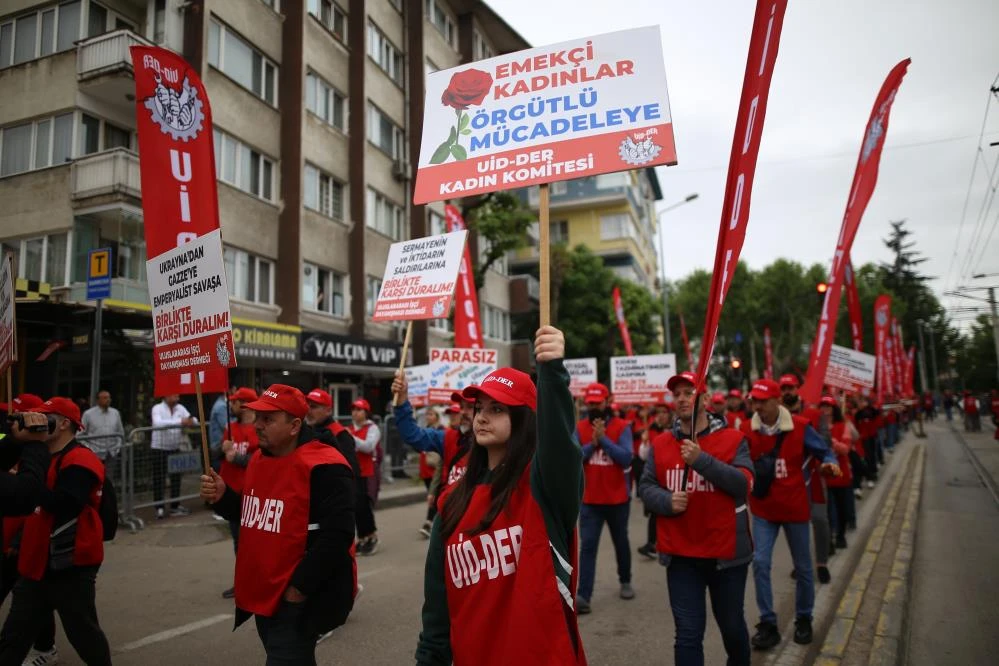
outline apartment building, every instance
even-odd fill
[[[94,307],[85,290],[88,251],[101,247],[113,248],[112,296],[104,304],[102,383],[113,390],[119,403],[151,395],[150,329],[132,70],[128,46],[152,43],[180,52],[202,75],[213,113],[220,216],[239,365],[231,377],[232,384],[262,386],[274,381],[330,388],[343,415],[358,392],[384,406],[395,364],[384,360],[400,353],[403,326],[370,321],[389,246],[395,241],[443,231],[443,205],[412,206],[411,189],[422,124],[425,73],[529,46],[486,4],[473,0],[7,0],[0,11],[0,242],[17,258],[20,365],[15,390],[88,396]],[[509,362],[509,285],[505,264],[491,270],[479,295],[487,344],[499,350],[500,363]],[[425,362],[428,348],[453,344],[446,322],[414,327],[413,362]],[[125,408],[143,414],[146,405],[140,399]]]
[[[654,167],[553,183],[550,187],[550,240],[551,244],[564,243],[570,248],[584,244],[619,276],[653,291],[658,289],[658,262],[655,248],[657,219],[654,203],[662,199],[662,192]],[[510,270],[516,274],[536,272],[538,260],[537,229],[532,232],[532,243],[514,254],[510,261]],[[538,189],[529,189],[521,195],[532,209],[538,210]]]

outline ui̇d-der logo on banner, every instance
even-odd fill
[[[156,85],[153,95],[144,102],[144,106],[150,111],[151,119],[160,126],[162,133],[171,135],[174,140],[188,141],[196,138],[203,128],[203,102],[198,97],[198,89],[190,83],[188,77],[184,77],[180,91],[164,84],[161,75],[155,74]]]

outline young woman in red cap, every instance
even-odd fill
[[[536,666],[582,665],[586,663],[574,612],[575,530],[582,494],[582,453],[572,434],[574,413],[568,374],[563,365],[564,337],[560,331],[547,325],[538,330],[535,343],[538,372],[537,390],[528,375],[511,368],[495,370],[478,385],[464,389],[465,396],[476,400],[473,426],[476,439],[469,452],[466,475],[442,494],[439,505],[440,512],[433,526],[426,565],[423,625],[416,653],[417,665]]]

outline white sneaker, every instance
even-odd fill
[[[43,652],[38,651],[32,648],[21,666],[45,666],[59,663],[58,649],[54,646],[51,650]]]
[[[867,486],[870,490],[871,489],[875,487],[875,482],[870,480],[868,480],[867,482]]]
[[[191,511],[182,505],[178,505],[178,506],[171,509],[170,514],[171,517],[181,517],[190,515]]]
[[[863,494],[861,489],[857,487],[854,491],[855,499],[859,500],[863,498]]]
[[[167,516],[163,507],[158,507],[156,510],[156,520],[160,520],[164,519]]]

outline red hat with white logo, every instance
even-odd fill
[[[779,387],[789,386],[798,387],[801,385],[796,375],[790,373],[781,376],[779,382]]]
[[[250,402],[258,399],[258,395],[253,389],[245,387],[240,387],[233,392],[230,397],[231,400],[237,400],[245,402]]]
[[[0,403],[0,411],[20,412],[29,411],[41,405],[44,401],[38,395],[23,393],[14,398],[11,405],[4,403]]]
[[[820,405],[825,405],[834,406],[837,404],[836,400],[833,396],[829,395],[823,395],[820,400]]]
[[[332,404],[332,398],[330,394],[322,389],[317,388],[310,391],[305,397],[308,402],[331,408]]]
[[[301,391],[294,387],[282,384],[273,384],[261,393],[258,399],[245,405],[249,409],[260,412],[284,411],[297,418],[304,418],[308,411],[308,405],[304,396]]]
[[[505,367],[496,370],[487,375],[479,385],[467,387],[461,392],[465,400],[476,400],[483,394],[496,401],[508,406],[526,406],[535,411],[537,406],[537,390],[529,375],[516,369]]]
[[[684,371],[670,378],[667,382],[667,387],[671,392],[675,392],[677,386],[681,383],[688,383],[696,387],[697,381],[696,375],[692,372],[688,371]]]
[[[595,381],[587,386],[584,393],[584,402],[588,404],[592,404],[601,402],[605,400],[609,397],[609,391],[606,386]]]
[[[81,414],[78,406],[71,399],[63,397],[53,397],[41,404],[26,411],[48,414],[53,414],[64,417],[72,422],[79,428],[81,427]]]
[[[741,391],[737,388],[729,389],[728,397],[732,397],[741,399],[743,396]]]
[[[760,379],[754,383],[750,392],[750,397],[756,400],[764,400],[780,397],[780,387],[777,383],[770,379]]]
[[[354,401],[351,405],[352,409],[361,409],[370,414],[371,410],[370,403],[365,399],[361,398]]]

